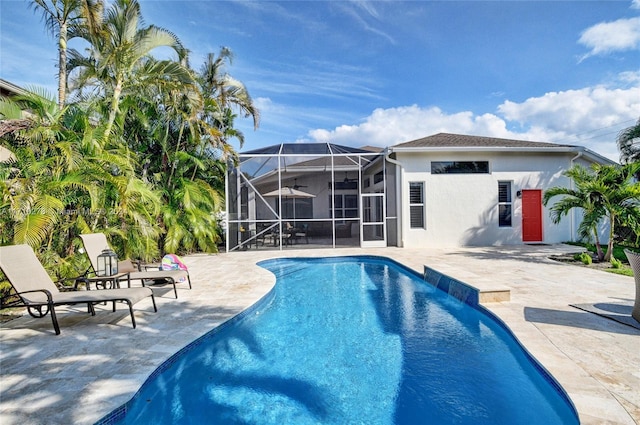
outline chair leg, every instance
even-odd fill
[[[49,307],[53,325],[55,332],[56,336],[60,334],[60,328],[58,323],[54,305],[50,303]]]
[[[170,278],[170,280],[173,285],[175,297],[177,299],[178,297],[177,288],[175,279]]]
[[[189,289],[192,289],[192,285],[191,282],[190,277],[188,274],[187,276],[189,287]]]
[[[154,312],[157,312],[158,311],[157,308],[154,295],[153,294],[152,292],[151,297],[154,309]]]
[[[134,330],[136,327],[136,323],[133,308],[133,306],[130,300],[125,300],[127,303],[129,307],[132,323]]]

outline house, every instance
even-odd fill
[[[577,229],[580,218],[576,211],[558,224],[553,224],[549,217],[549,209],[541,204],[544,189],[556,186],[571,187],[572,181],[561,174],[577,163],[587,167],[594,163],[611,164],[615,163],[585,148],[578,146],[441,133],[389,147],[390,158],[398,163],[398,200],[401,211],[398,223],[401,246],[411,247],[436,246],[471,246],[510,245],[528,243],[556,243],[577,240]]]
[[[9,98],[13,97],[17,95],[23,95],[27,93],[26,90],[4,79],[0,78],[0,98]],[[15,160],[14,154],[8,149],[0,145],[0,162],[3,162],[11,160]],[[0,126],[0,137],[4,136],[4,134],[9,130],[4,127],[12,128],[12,126]]]
[[[18,95],[26,94],[27,90],[8,81],[0,78],[0,97],[12,97]]]
[[[508,245],[530,243],[557,243],[576,239],[580,216],[575,212],[557,225],[550,222],[548,209],[542,205],[543,190],[555,186],[571,187],[572,182],[562,174],[574,164],[589,165],[593,163],[610,164],[615,162],[579,146],[441,133],[382,149],[366,148],[356,149],[329,143],[307,144],[283,144],[241,153],[239,165],[230,168],[227,181],[227,249],[267,248],[284,249],[289,245],[334,247],[341,246],[381,247],[386,246],[427,247]]]

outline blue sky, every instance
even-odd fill
[[[175,32],[191,53],[191,65],[198,70],[208,52],[218,53],[221,46],[229,47],[236,57],[227,72],[245,83],[261,113],[260,129],[253,131],[250,120],[238,119],[237,124],[247,137],[243,150],[284,142],[327,141],[350,146],[387,146],[442,132],[490,136],[581,145],[617,161],[616,135],[621,129],[633,125],[640,116],[640,1],[323,1],[140,1],[145,24],[154,24]],[[43,86],[55,94],[56,57],[55,41],[41,23],[40,14],[29,9],[29,0],[3,0],[0,4],[0,77],[23,87]]]

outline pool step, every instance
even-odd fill
[[[459,280],[446,275],[424,264],[424,271],[423,276],[425,281],[454,297],[468,304],[473,305],[496,302],[504,302],[510,300],[510,290],[507,288],[477,288]]]

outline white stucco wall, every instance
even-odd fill
[[[573,154],[526,154],[471,152],[453,154],[449,153],[397,153],[397,160],[403,164],[403,171],[398,173],[401,183],[401,245],[407,247],[502,245],[522,244],[522,203],[516,194],[519,190],[532,189],[544,189],[555,186],[570,186],[570,180],[562,175],[563,171],[570,167]],[[426,229],[411,229],[409,225],[409,182],[425,182]],[[431,161],[489,161],[490,174],[431,174]],[[551,222],[548,208],[543,208],[543,243],[557,243],[572,240],[572,227],[577,225],[570,215],[556,225]],[[498,222],[498,181],[512,181],[512,227],[499,227]]]

